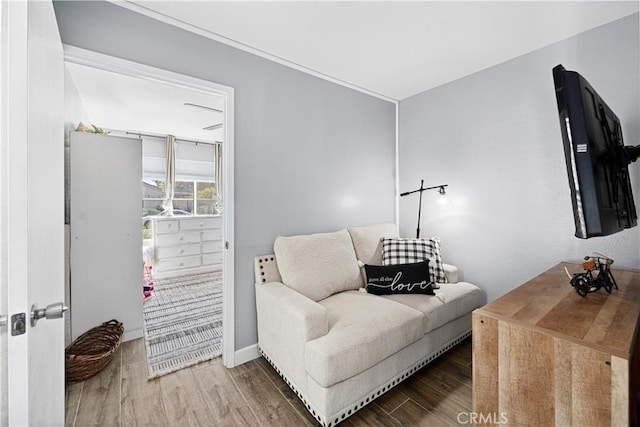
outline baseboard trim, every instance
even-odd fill
[[[251,345],[235,351],[234,358],[234,366],[240,365],[260,357],[260,353],[259,352],[257,343],[252,345]]]
[[[143,331],[142,327],[137,329],[131,330],[129,331],[125,331],[123,335],[122,342],[124,342],[140,338],[144,337],[143,336]]]

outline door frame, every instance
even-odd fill
[[[73,46],[63,44],[65,62],[73,63],[128,76],[150,80],[170,85],[207,92],[222,97],[224,107],[223,124],[224,134],[222,163],[223,167],[223,238],[225,246],[223,253],[223,323],[222,360],[225,367],[235,367],[234,313],[234,162],[234,89],[223,85],[162,69],[145,65]]]

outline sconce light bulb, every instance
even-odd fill
[[[439,190],[439,203],[442,205],[446,205],[448,202],[448,197],[446,196],[446,192],[445,187],[440,187]]]

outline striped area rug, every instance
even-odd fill
[[[152,298],[143,305],[144,332],[149,373],[149,379],[158,377],[195,364],[220,356],[222,351],[222,270],[206,273],[154,280],[154,293]]]

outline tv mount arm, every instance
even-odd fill
[[[635,145],[637,146],[624,146],[622,150],[624,159],[625,159],[626,164],[631,164],[631,163],[636,161],[640,156],[640,145]]]
[[[640,156],[640,145],[632,146],[627,146],[623,145],[619,124],[614,128],[615,132],[611,130],[606,117],[603,105],[598,103],[598,108],[600,115],[599,120],[600,122],[610,147],[617,149],[620,163],[623,168],[636,161]]]

